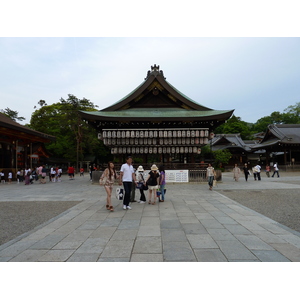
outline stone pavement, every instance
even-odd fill
[[[299,173],[290,177],[286,174],[279,178],[272,178],[258,182],[233,182],[231,174],[224,173],[222,182],[212,191],[208,191],[208,184],[167,184],[166,202],[153,205],[132,203],[132,210],[122,210],[122,203],[113,196],[114,212],[106,211],[105,206],[106,195],[104,188],[90,182],[88,176],[82,177],[77,176],[73,181],[64,176],[61,183],[34,184],[29,186],[15,184],[0,186],[0,201],[73,201],[77,200],[81,202],[54,218],[32,230],[0,246],[0,261],[19,262],[130,262],[224,262],[228,261],[249,262],[277,262],[300,261],[300,233],[292,230],[218,193],[218,189],[236,189],[245,190],[250,188],[263,189],[300,189],[300,184],[289,183],[289,181],[300,182]],[[135,191],[138,200],[139,191]]]

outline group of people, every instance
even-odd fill
[[[162,202],[165,200],[165,186],[166,182],[165,177],[165,171],[163,165],[159,168],[154,164],[152,165],[151,170],[145,180],[144,175],[144,168],[140,165],[136,171],[134,169],[132,163],[132,156],[127,156],[126,163],[122,164],[120,171],[120,176],[116,173],[113,162],[109,162],[107,167],[104,171],[99,181],[100,185],[103,185],[107,194],[106,202],[106,210],[114,211],[111,198],[114,184],[117,179],[120,185],[123,184],[125,195],[123,199],[123,210],[130,210],[131,208],[130,203],[131,195],[135,188],[138,188],[140,191],[140,198],[139,203],[146,203],[146,197],[144,192],[148,189],[148,203],[154,205],[156,204],[157,194],[158,189],[160,189],[161,199],[159,197],[159,201]]]
[[[3,170],[1,170],[0,173],[0,183],[5,183],[5,174]],[[10,184],[12,181],[12,172],[13,171],[9,170],[8,174],[7,178],[8,176],[8,183]]]
[[[261,166],[258,164],[253,167],[252,166],[252,171],[254,179],[260,181],[261,179]],[[233,169],[233,177],[235,181],[238,181],[241,173],[241,169],[239,168],[237,164],[236,163]],[[251,176],[251,172],[250,168],[247,163],[245,163],[243,169],[244,177],[245,175],[245,180],[248,181],[248,178],[250,174]],[[276,173],[278,178],[279,176],[280,178],[279,172],[278,165],[276,162],[273,166],[274,171],[272,176],[273,178]],[[270,177],[271,167],[267,164],[265,168],[265,170],[267,177]]]

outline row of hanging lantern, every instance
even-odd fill
[[[174,138],[197,137],[209,137],[209,129],[191,129],[193,130],[187,129],[182,130],[176,129],[172,129],[142,130],[136,130],[132,129],[124,130],[116,130],[104,129],[99,136],[100,140],[102,138],[158,138],[156,137],[163,138]]]
[[[205,138],[134,138],[119,138],[121,139],[113,138],[104,138],[102,142],[106,145],[191,145],[205,145],[209,142],[207,137]]]
[[[160,153],[166,154],[182,153],[180,154],[187,153],[191,153],[200,154],[201,152],[201,148],[195,147],[113,147],[115,148],[111,148],[111,153],[114,154],[126,154],[130,153],[135,154],[155,154]]]

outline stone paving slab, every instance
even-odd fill
[[[229,262],[233,261],[248,262],[277,262],[300,261],[300,233],[292,230],[246,207],[219,193],[217,189],[248,189],[249,185],[233,182],[225,177],[224,182],[219,184],[213,191],[209,191],[207,184],[167,184],[168,193],[165,202],[154,205],[142,204],[135,202],[131,204],[132,210],[123,210],[121,202],[113,198],[114,212],[107,211],[105,207],[106,194],[103,187],[91,184],[85,177],[70,181],[66,179],[59,183],[49,183],[45,185],[19,186],[15,189],[10,186],[1,186],[1,201],[29,201],[32,195],[43,194],[41,201],[52,201],[52,191],[61,196],[61,201],[82,201],[62,214],[15,239],[0,246],[0,262],[25,262],[29,261],[42,262],[184,262]],[[266,184],[262,183],[261,189],[275,187],[285,189],[300,189],[300,185],[289,184],[289,178],[285,178],[283,183],[276,178]],[[135,199],[138,200],[138,192]]]

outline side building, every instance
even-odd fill
[[[46,160],[49,156],[43,144],[56,140],[55,136],[48,135],[31,129],[18,123],[1,113],[0,114],[0,171],[2,169],[7,179],[7,173],[11,170],[15,176],[15,174],[18,169],[23,169],[27,167],[33,168],[40,164],[46,163]]]

